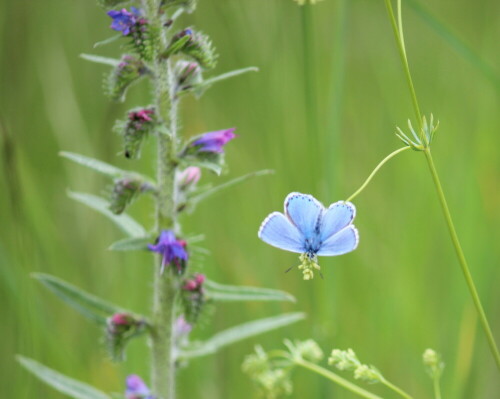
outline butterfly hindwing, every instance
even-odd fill
[[[268,244],[281,249],[293,252],[300,253],[304,253],[304,240],[302,235],[295,225],[291,223],[287,217],[281,213],[277,212],[273,212],[262,223],[258,233],[258,237]]]
[[[320,237],[322,242],[326,241],[331,236],[337,233],[352,222],[356,213],[356,207],[350,202],[339,201],[330,205],[328,209],[323,213],[322,218],[320,232]]]
[[[319,256],[332,256],[341,255],[353,251],[357,246],[359,242],[359,237],[357,229],[351,224],[346,227],[338,232],[329,237],[326,241],[323,242],[317,254]]]
[[[318,234],[320,226],[321,216],[324,210],[323,205],[313,197],[309,195],[298,193],[290,193],[285,200],[285,213],[291,221],[303,235],[306,240]]]

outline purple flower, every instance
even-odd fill
[[[188,323],[184,317],[183,314],[176,319],[174,326],[174,335],[176,338],[180,338],[184,336],[186,336],[191,332],[193,327],[192,324]]]
[[[176,239],[175,234],[170,230],[163,230],[160,235],[156,244],[155,245],[149,244],[147,248],[151,251],[159,253],[163,256],[162,262],[161,273],[163,273],[165,266],[172,264],[176,266],[179,273],[181,273],[184,269],[185,263],[188,258],[188,254],[186,250],[186,241]]]
[[[125,395],[126,395],[126,399],[155,399],[150,394],[150,390],[144,382],[139,376],[135,375],[128,375],[126,382],[126,387],[127,387]]]
[[[223,130],[205,133],[198,139],[192,143],[192,146],[199,147],[198,152],[223,153],[223,147],[231,140],[237,136],[234,134],[235,128],[231,128]]]
[[[141,16],[141,10],[134,7],[130,7],[132,12],[127,11],[125,8],[119,11],[113,10],[110,11],[106,14],[112,18],[111,29],[122,32],[123,35],[126,36],[130,34],[130,29],[138,22],[137,18]]]

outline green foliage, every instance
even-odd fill
[[[39,273],[34,273],[33,277],[43,284],[47,288],[55,294],[61,299],[84,316],[100,325],[106,325],[108,317],[115,313],[125,312],[124,309],[110,303],[80,289],[75,286],[64,281],[56,277],[47,274]]]
[[[219,302],[260,301],[284,301],[295,302],[296,300],[293,296],[286,292],[278,290],[256,287],[236,286],[220,284],[207,279],[204,284],[207,299]]]
[[[305,314],[296,312],[298,313],[288,313],[244,323],[240,325],[224,330],[216,334],[207,340],[202,342],[194,342],[188,347],[183,349],[179,355],[179,359],[186,359],[214,354],[222,348],[232,344],[266,332],[292,324],[305,318]]]
[[[18,355],[17,359],[22,366],[42,381],[56,390],[75,399],[112,399],[108,395],[94,388],[89,385],[63,375],[33,360],[23,356]]]

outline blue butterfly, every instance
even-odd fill
[[[265,242],[275,247],[288,251],[304,254],[310,259],[314,259],[318,256],[335,256],[351,252],[357,247],[359,240],[358,231],[352,223],[356,213],[355,206],[349,202],[340,201],[332,204],[326,209],[320,202],[310,195],[298,193],[290,193],[286,198],[284,204],[285,215],[279,212],[273,212],[262,222],[257,236]]]

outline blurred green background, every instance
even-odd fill
[[[297,296],[297,305],[263,303],[218,305],[212,324],[193,334],[202,338],[233,324],[286,311],[306,311],[307,321],[228,348],[214,356],[196,360],[180,372],[179,398],[257,398],[256,390],[239,368],[243,358],[258,342],[268,349],[281,347],[283,338],[315,338],[327,353],[333,348],[354,348],[363,362],[379,367],[387,378],[419,398],[432,397],[431,382],[421,365],[421,355],[428,346],[442,353],[447,366],[441,385],[446,398],[500,398],[499,376],[477,320],[444,223],[423,155],[407,151],[389,163],[356,201],[361,242],[357,251],[346,256],[320,259],[325,278],[305,283],[296,269],[285,275],[283,270],[298,262],[295,255],[269,247],[256,238],[257,227],[269,212],[282,209],[283,198],[291,191],[311,193],[326,204],[346,198],[360,185],[380,159],[401,145],[392,133],[414,115],[382,0],[325,0],[312,7],[300,7],[290,0],[200,0],[198,12],[181,20],[210,34],[221,55],[216,73],[254,64],[261,71],[216,85],[198,103],[191,97],[182,103],[182,124],[186,135],[235,126],[240,136],[226,148],[230,174],[217,179],[205,173],[206,181],[222,181],[257,169],[272,168],[277,174],[259,178],[210,198],[183,221],[185,233],[206,233],[205,245],[212,253],[205,259],[203,271],[218,282],[281,288]],[[133,88],[125,104],[111,104],[100,89],[107,67],[79,59],[80,52],[119,56],[119,45],[92,49],[93,43],[110,36],[109,17],[90,0],[4,1],[0,5],[0,125],[1,141],[0,218],[1,374],[3,398],[63,398],[16,365],[13,354],[23,354],[107,391],[122,392],[126,374],[148,375],[147,347],[143,339],[132,343],[125,364],[114,365],[106,358],[99,330],[29,278],[33,271],[49,272],[123,306],[146,312],[150,303],[152,269],[149,253],[111,253],[106,246],[123,236],[108,220],[66,197],[67,188],[100,194],[109,189],[107,180],[58,157],[58,150],[73,151],[153,174],[154,158],[149,148],[140,162],[127,162],[119,156],[121,140],[110,128],[129,108],[147,103],[149,87],[144,83]],[[474,2],[460,0],[405,2],[405,38],[423,113],[433,113],[442,123],[433,151],[462,243],[498,342],[500,338],[500,258],[499,115],[498,42],[500,35],[500,2],[493,0]],[[304,370],[294,372],[295,398],[354,398],[352,394]],[[141,199],[130,212],[149,226],[152,222],[151,201]],[[438,22],[416,11],[415,4],[421,4]],[[394,395],[375,385],[371,389],[389,399]]]

